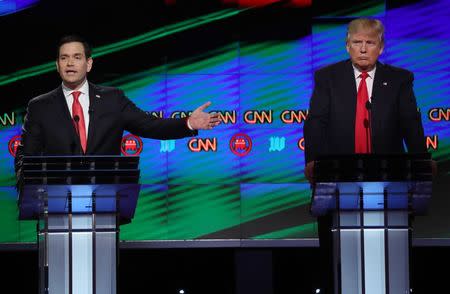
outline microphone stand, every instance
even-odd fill
[[[366,143],[370,154],[372,152],[373,147],[372,149],[373,144],[372,137],[372,103],[369,101],[372,100],[373,102],[373,98],[372,98],[366,102],[365,106],[368,111],[368,120],[366,124],[365,122],[366,132],[368,132],[367,141],[367,143]]]
[[[81,140],[79,130],[79,123],[80,119],[78,115],[75,115],[73,118],[75,129],[77,134],[80,147],[80,157],[83,157],[83,151],[81,147]]]

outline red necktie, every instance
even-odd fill
[[[86,151],[86,133],[85,124],[82,106],[81,105],[78,99],[81,93],[80,91],[73,91],[72,94],[74,98],[72,106],[72,115],[74,120],[75,128],[77,129],[77,133],[79,134],[81,146],[84,154]]]
[[[369,114],[366,105],[369,99],[369,97],[366,83],[366,79],[368,76],[368,72],[362,72],[360,76],[361,80],[358,88],[357,97],[356,113],[355,124],[355,153],[371,153],[371,142],[369,126]]]

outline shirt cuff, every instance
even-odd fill
[[[186,120],[187,127],[192,131],[194,131],[194,130],[190,124],[189,121],[189,116]]]

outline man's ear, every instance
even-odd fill
[[[87,72],[90,72],[91,69],[93,64],[93,60],[92,57],[89,57],[87,60]]]
[[[57,72],[59,73],[59,68],[58,61],[55,61],[56,67]]]

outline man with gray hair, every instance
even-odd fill
[[[339,155],[363,153],[386,154],[405,153],[404,142],[409,153],[427,153],[426,143],[420,114],[418,110],[413,89],[413,73],[404,69],[381,63],[377,60],[384,50],[384,25],[377,19],[359,18],[350,22],[347,29],[346,46],[350,59],[330,65],[316,71],[314,78],[315,84],[309,107],[309,113],[304,126],[305,150],[305,175],[310,183],[314,183],[314,161],[321,155]],[[331,243],[332,237],[330,228],[332,224],[331,216],[318,217],[318,225],[323,283],[326,293],[333,293],[332,251]]]

